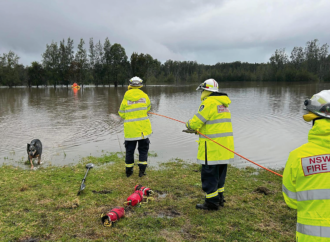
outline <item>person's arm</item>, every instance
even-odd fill
[[[205,105],[203,101],[199,108],[198,113],[195,114],[192,119],[191,119],[186,123],[186,127],[191,130],[199,130],[205,123],[209,118],[210,105]]]
[[[147,112],[149,112],[151,108],[151,103],[149,98],[147,95]]]
[[[295,165],[297,158],[295,154],[295,152],[291,152],[288,159],[284,170],[283,177],[282,191],[283,193],[284,199],[286,203],[290,208],[297,209],[297,201],[296,184],[297,172],[297,168]]]
[[[121,118],[125,119],[125,114],[126,104],[127,102],[124,98],[120,106],[120,108],[118,112],[118,114],[119,114]]]

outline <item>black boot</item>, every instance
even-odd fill
[[[133,174],[133,167],[126,167],[126,176],[129,177]]]
[[[139,171],[139,177],[141,177],[145,175],[146,175],[145,170],[141,169]]]
[[[211,210],[217,210],[219,209],[219,205],[218,205],[211,203],[205,201],[203,204],[198,204],[196,205],[196,209]]]
[[[224,200],[224,196],[222,191],[221,193],[219,193],[220,200],[219,205],[222,207],[224,207],[224,202],[227,202]]]

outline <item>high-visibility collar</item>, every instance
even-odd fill
[[[323,147],[330,147],[330,119],[323,118],[323,119],[316,120],[313,127],[312,128],[309,132],[308,137],[308,141]]]
[[[141,86],[133,86],[129,85],[128,88],[128,90],[133,89],[138,89],[143,87]]]

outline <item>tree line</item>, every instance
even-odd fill
[[[148,54],[133,52],[129,59],[126,54],[125,49],[118,43],[111,44],[107,37],[103,43],[99,41],[94,43],[94,38],[90,38],[87,51],[83,38],[78,44],[75,53],[73,40],[69,38],[58,43],[54,42],[47,44],[40,63],[36,61],[32,62],[30,66],[19,65],[19,58],[12,50],[0,56],[0,86],[32,86],[51,85],[55,87],[61,85],[68,86],[75,82],[81,85],[89,84],[100,85],[122,85],[127,84],[129,78],[133,76],[140,76],[146,84],[185,84],[202,81],[212,77],[219,82],[244,81],[269,82],[330,82],[330,56],[328,52],[329,44],[320,45],[317,39],[307,42],[305,47],[294,47],[289,56],[284,49],[276,49],[267,63],[250,63],[237,61],[230,63],[218,63],[214,65],[199,64],[195,61],[178,61],[168,60],[162,63]]]

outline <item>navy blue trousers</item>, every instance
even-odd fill
[[[148,153],[150,141],[148,137],[147,139],[145,139],[134,141],[125,141],[126,155],[125,161],[126,165],[126,168],[134,167],[134,153],[137,145],[138,143],[139,160],[138,167],[144,172],[147,166]]]
[[[220,165],[202,165],[201,178],[202,184],[202,188],[206,195],[205,201],[217,205],[219,205],[220,198],[219,193],[221,193],[224,191],[224,187],[227,170],[227,164],[224,164]]]

